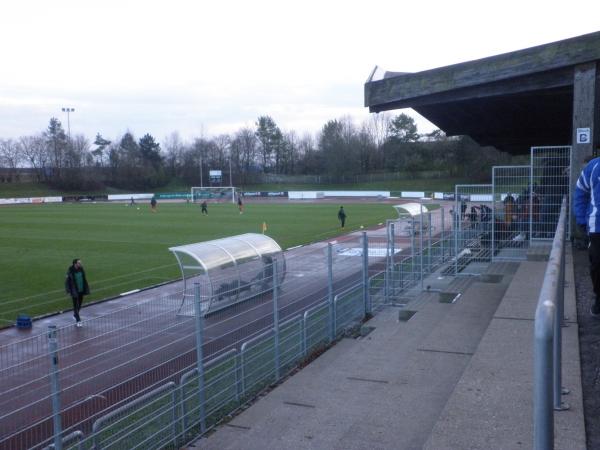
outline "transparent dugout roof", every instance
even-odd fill
[[[407,217],[405,216],[413,217],[428,212],[427,206],[416,202],[408,203],[397,205],[393,205],[397,212],[400,217]]]
[[[268,256],[273,256],[282,252],[281,247],[271,238],[261,234],[249,233],[221,239],[168,248],[178,256],[187,256],[192,258],[205,272],[209,272],[213,269],[231,265],[237,261],[241,261]]]
[[[205,312],[221,308],[255,297],[272,289],[273,262],[277,260],[278,270],[278,279],[281,283],[285,275],[285,261],[281,247],[271,238],[262,234],[248,233],[231,237],[168,248],[174,253],[180,267],[184,283],[184,291],[183,308],[186,297],[193,297],[193,286],[189,283],[200,283],[202,292],[202,307]]]

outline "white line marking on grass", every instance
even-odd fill
[[[140,292],[140,289],[136,289],[122,293],[119,294],[120,296],[124,296],[132,294],[139,292]]]

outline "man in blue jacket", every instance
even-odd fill
[[[574,196],[574,210],[577,226],[583,234],[587,233],[589,237],[589,248],[590,272],[595,298],[590,311],[591,315],[595,317],[600,317],[600,158],[595,158],[588,162],[582,171],[577,181]]]

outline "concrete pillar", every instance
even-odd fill
[[[585,164],[584,160],[593,154],[594,149],[597,149],[600,144],[600,71],[596,62],[577,65],[574,70],[574,77],[572,139],[571,189],[573,193],[578,176]],[[578,143],[578,129],[590,129],[590,137],[589,142],[582,143]],[[578,233],[577,227],[574,226],[574,217],[571,217],[572,223],[571,229]]]

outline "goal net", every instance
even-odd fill
[[[193,203],[201,202],[205,200],[213,202],[229,202],[236,203],[236,187],[192,187],[191,190],[190,197]]]

